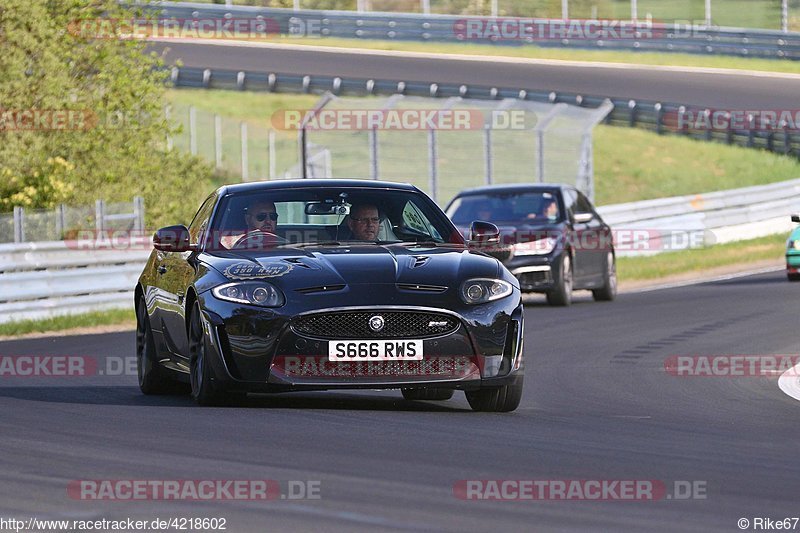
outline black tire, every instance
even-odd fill
[[[523,388],[523,376],[519,375],[511,384],[500,387],[486,388],[465,392],[467,400],[470,406],[474,411],[483,412],[510,412],[515,410],[519,405],[521,400]]]
[[[571,257],[566,250],[561,263],[561,270],[556,279],[556,286],[546,293],[547,303],[552,306],[569,306],[572,301],[573,279],[573,271],[571,261]]]
[[[172,380],[167,370],[161,366],[157,360],[155,344],[144,300],[140,299],[136,307],[137,324],[136,335],[136,346],[137,372],[139,387],[142,393],[146,395],[158,395],[173,394],[178,392],[178,383]]]
[[[405,389],[401,389],[404,399],[411,401],[443,401],[451,399],[455,391],[451,389],[435,388],[413,389],[403,388]]]
[[[220,405],[225,396],[219,391],[213,375],[213,369],[209,363],[206,347],[206,341],[201,319],[201,311],[199,303],[195,303],[190,317],[189,330],[190,364],[190,376],[191,396],[198,405],[209,406]]]
[[[787,274],[787,280],[791,282],[800,281],[800,274]]]
[[[613,252],[608,252],[604,269],[604,286],[599,289],[592,290],[593,297],[595,301],[612,301],[616,298],[617,292],[617,280],[615,258]]]

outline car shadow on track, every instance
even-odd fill
[[[220,407],[227,408],[242,408],[351,410],[374,411],[447,412],[471,412],[470,409],[443,402],[415,401],[405,401],[397,390],[397,396],[332,392],[266,394],[250,395],[244,399],[232,399]],[[142,395],[137,386],[72,387],[0,387],[0,398],[8,398],[38,402],[155,407],[188,407],[200,409],[187,394],[156,396]]]

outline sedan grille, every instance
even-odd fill
[[[298,333],[313,337],[328,339],[408,338],[420,338],[446,335],[458,329],[459,323],[457,319],[449,315],[427,312],[393,311],[361,311],[357,312],[341,312],[307,315],[297,318],[291,326]],[[371,320],[378,315],[383,318],[383,327],[377,332],[370,327]]]

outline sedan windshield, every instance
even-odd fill
[[[448,215],[456,225],[468,225],[475,220],[480,220],[495,223],[533,224],[548,224],[558,222],[562,220],[561,208],[555,191],[537,191],[520,193],[467,195],[455,199],[448,209]]]
[[[230,194],[221,199],[208,239],[211,249],[234,250],[287,246],[334,245],[353,242],[386,244],[399,243],[463,244],[463,240],[444,214],[432,201],[420,193],[372,188],[332,188],[319,188],[251,191]]]

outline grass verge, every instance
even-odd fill
[[[40,320],[27,320],[0,324],[0,336],[18,336],[33,333],[62,331],[80,328],[114,325],[135,325],[135,314],[133,310],[112,310],[56,317]]]
[[[710,270],[715,268],[755,262],[783,257],[787,235],[777,234],[761,238],[716,245],[704,248],[664,253],[647,257],[622,257],[617,260],[618,277],[620,281],[635,281],[656,280],[676,275]]]

